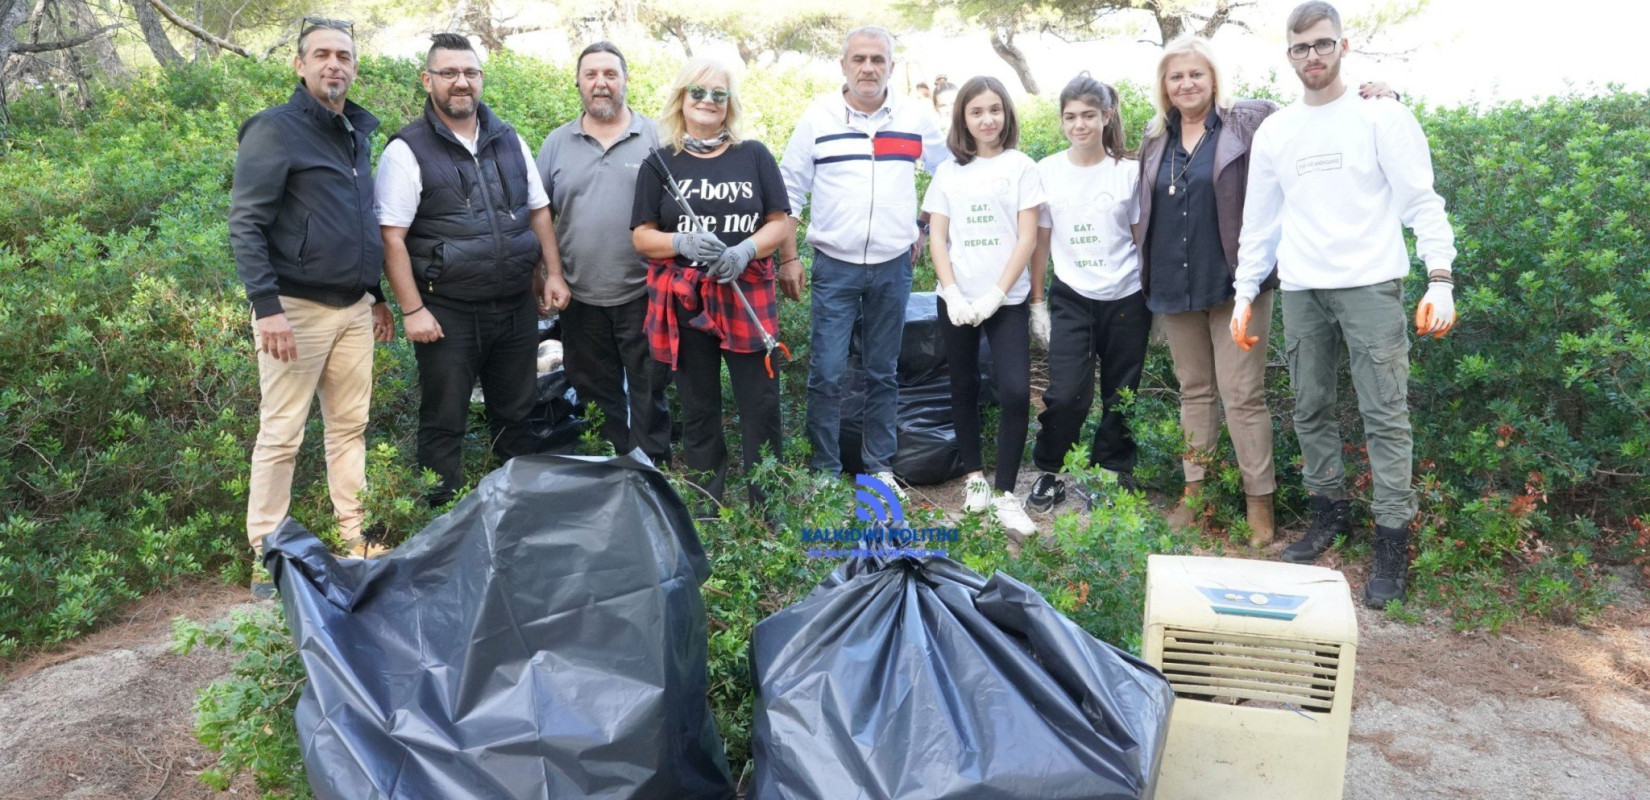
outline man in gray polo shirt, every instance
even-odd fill
[[[664,392],[669,379],[666,366],[652,359],[643,326],[647,306],[645,261],[632,247],[629,227],[638,167],[658,142],[655,122],[631,110],[626,103],[627,67],[621,52],[605,40],[586,46],[576,63],[576,76],[584,113],[547,135],[536,161],[548,195],[572,302],[561,313],[566,372],[582,400],[595,402],[604,417],[601,433],[621,455],[639,447],[658,466],[668,463],[670,422]]]

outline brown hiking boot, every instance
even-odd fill
[[[1250,531],[1249,543],[1253,547],[1260,548],[1269,545],[1273,540],[1275,531],[1272,494],[1247,496],[1247,521]]]
[[[1167,517],[1167,523],[1172,530],[1188,529],[1199,526],[1199,515],[1191,506],[1192,499],[1200,495],[1204,484],[1204,481],[1187,481],[1182,497],[1177,506]]]

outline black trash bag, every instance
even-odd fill
[[[891,468],[900,479],[910,485],[934,485],[960,477],[964,472],[954,426],[949,379],[943,376],[925,385],[905,386],[900,389],[897,426],[898,446]]]
[[[1169,683],[1151,666],[1088,635],[1027,586],[999,572],[988,581],[947,558],[855,559],[845,564],[802,601],[759,622],[752,638],[753,679],[757,688],[752,748],[755,767],[750,800],[841,800],[846,797],[891,800],[1090,800],[1152,797],[1173,698]]]
[[[573,452],[587,426],[587,419],[579,415],[582,410],[578,395],[564,369],[558,369],[538,375],[536,402],[529,418],[530,429],[537,442],[536,452],[567,454]]]
[[[905,314],[898,368],[900,387],[925,385],[948,378],[946,353],[941,339],[936,292],[912,292],[909,297]]]
[[[912,292],[908,300],[897,373],[900,388],[896,424],[897,443],[895,457],[889,468],[908,485],[934,485],[963,475],[951,416],[949,380],[946,356],[939,334],[937,295],[932,292]],[[839,438],[839,460],[848,474],[863,472],[863,417],[867,387],[860,359],[861,333],[856,326],[843,385]]]
[[[336,560],[319,540],[290,518],[265,542],[267,561],[309,677],[294,715],[311,788],[319,800],[577,799],[728,800],[734,791],[708,702],[706,617],[699,587],[710,571],[686,508],[661,474],[629,459],[530,456],[510,460],[456,507],[384,558]]]

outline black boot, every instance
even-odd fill
[[[1382,609],[1392,600],[1404,601],[1406,597],[1406,585],[1410,531],[1407,527],[1391,528],[1377,525],[1375,529],[1374,554],[1374,566],[1363,593],[1364,603],[1371,608]]]
[[[1308,498],[1312,516],[1310,526],[1300,539],[1287,547],[1280,557],[1287,562],[1304,564],[1313,562],[1329,548],[1336,538],[1350,534],[1350,504],[1348,500],[1333,500],[1323,495],[1313,495]]]

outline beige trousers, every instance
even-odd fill
[[[340,308],[292,297],[281,297],[284,312],[294,332],[297,359],[283,363],[263,351],[254,329],[261,387],[260,426],[252,454],[247,515],[247,537],[255,549],[288,515],[295,464],[313,399],[319,396],[324,428],[324,445],[329,489],[340,536],[347,540],[360,536],[363,514],[359,495],[365,479],[365,432],[369,409],[374,345],[371,312],[373,298],[369,295],[350,307]]]
[[[1210,458],[1218,440],[1220,420],[1217,395],[1225,411],[1246,494],[1263,495],[1275,492],[1272,422],[1265,399],[1265,371],[1268,339],[1272,322],[1274,292],[1266,291],[1254,300],[1249,333],[1261,338],[1247,353],[1237,348],[1228,332],[1234,301],[1202,311],[1160,315],[1181,389],[1181,421],[1188,447],[1188,457],[1182,462],[1186,481],[1202,481],[1206,476],[1205,464]]]

